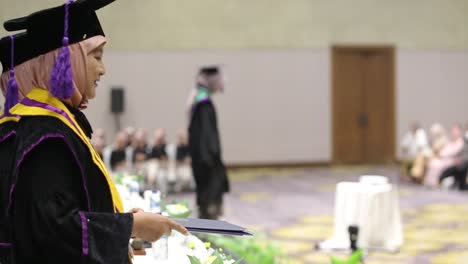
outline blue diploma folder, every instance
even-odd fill
[[[236,225],[234,225],[225,221],[214,220],[191,218],[171,218],[171,219],[184,226],[188,231],[196,233],[209,233],[226,235],[241,236],[251,236],[253,235],[245,231],[247,229]]]

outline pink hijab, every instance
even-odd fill
[[[34,87],[50,90],[49,83],[53,66],[61,48],[55,50],[34,58],[15,67],[15,77],[18,84],[20,100],[28,94]],[[88,84],[87,75],[87,56],[93,51],[107,42],[106,38],[102,36],[95,36],[69,46],[73,76],[74,92],[71,99],[65,100],[68,103],[75,107],[79,107],[81,102],[86,98],[86,90]],[[0,85],[3,95],[5,95],[9,76],[7,71],[0,76]]]

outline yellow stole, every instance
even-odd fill
[[[41,104],[44,104],[60,110],[63,114],[58,113],[43,107],[38,106],[24,105],[21,101],[10,110],[11,115],[26,116],[49,116],[57,118],[71,129],[87,147],[92,157],[93,162],[99,169],[105,177],[112,197],[115,212],[124,212],[122,201],[113,181],[101,158],[92,145],[89,139],[77,123],[74,116],[60,100],[50,95],[48,91],[40,88],[34,88],[26,97]],[[65,115],[68,115],[68,119]]]
[[[0,111],[0,117],[1,115],[0,121],[0,125],[11,121],[14,122],[18,122],[20,118],[17,116],[3,116],[3,111]]]

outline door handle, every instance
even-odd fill
[[[357,124],[358,122],[359,127],[363,128],[367,127],[368,123],[368,118],[367,114],[363,113],[362,113],[358,116],[357,120]]]

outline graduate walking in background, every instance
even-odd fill
[[[189,146],[192,159],[192,169],[196,184],[197,203],[199,211],[199,217],[207,219],[217,219],[222,215],[223,209],[223,194],[229,191],[229,183],[225,167],[222,160],[220,139],[218,130],[216,113],[214,105],[211,99],[211,95],[224,90],[223,77],[218,67],[205,67],[200,69],[197,78],[197,84],[195,89],[189,98],[190,112],[189,139]]]

